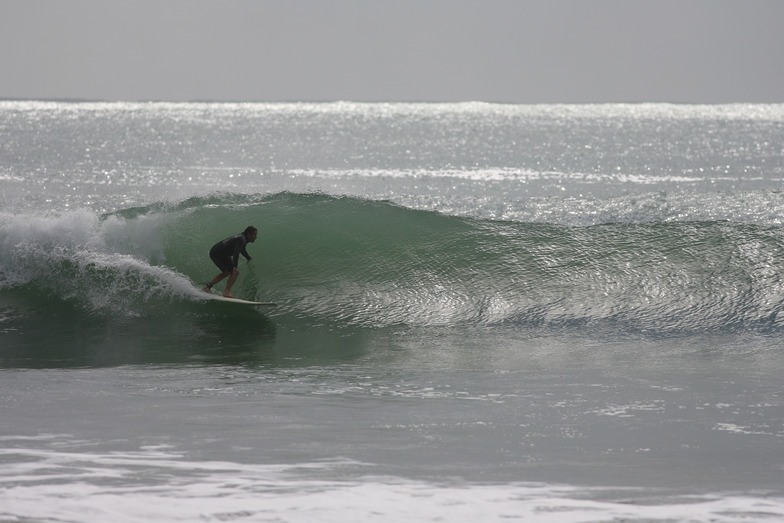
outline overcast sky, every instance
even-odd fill
[[[330,101],[480,101],[534,103],[545,102],[631,102],[654,101],[700,103],[751,102],[784,102],[784,0],[213,0],[0,0],[0,98],[63,98],[121,100]]]

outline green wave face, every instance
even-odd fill
[[[209,332],[219,331],[242,347],[248,330],[256,340],[281,332],[353,333],[392,328],[518,329],[594,329],[665,335],[733,330],[780,332],[784,322],[784,286],[782,282],[784,239],[780,228],[722,222],[611,224],[583,227],[471,219],[413,210],[385,202],[311,194],[280,193],[266,196],[219,194],[172,204],[159,204],[98,216],[83,212],[43,217],[9,217],[0,231],[0,297],[1,327],[19,347],[36,338],[31,333],[54,323],[65,333],[73,323],[85,333],[95,333],[108,323],[145,347],[144,339],[193,337],[197,346],[214,342]],[[278,308],[264,311],[207,303],[198,287],[217,273],[207,254],[213,243],[243,230],[248,224],[260,228],[259,239],[247,248],[254,261],[240,264],[240,278],[232,291],[240,298],[279,302]]]

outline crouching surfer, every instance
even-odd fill
[[[248,254],[246,248],[247,243],[254,243],[258,235],[257,229],[252,226],[248,226],[243,233],[227,238],[215,244],[211,249],[209,254],[211,259],[222,272],[215,276],[203,289],[206,292],[210,293],[213,286],[228,276],[228,280],[223,295],[224,297],[235,298],[231,293],[231,288],[236,281],[239,274],[238,267],[239,257],[241,253],[249,262],[252,258]]]

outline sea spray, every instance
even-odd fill
[[[89,211],[83,210],[40,216],[22,215],[4,216],[0,230],[0,289],[23,288],[46,294],[48,300],[73,301],[89,312],[104,315],[142,315],[152,302],[163,300],[168,302],[193,295],[193,288],[188,279],[167,267],[153,264],[152,260],[161,259],[161,250],[156,238],[156,226],[148,227],[146,216],[131,221],[117,218],[102,219]]]

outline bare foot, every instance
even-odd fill
[[[208,293],[212,294],[212,292],[210,288],[205,286],[202,290],[203,291],[207,293]]]
[[[223,297],[236,299],[237,298],[229,293],[224,292],[223,295]]]

